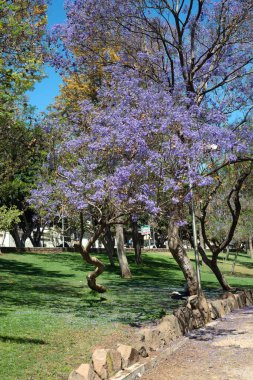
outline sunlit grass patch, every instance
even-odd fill
[[[130,280],[121,279],[118,266],[113,271],[104,255],[99,255],[106,265],[106,271],[97,280],[108,288],[107,293],[100,295],[90,291],[86,284],[86,274],[91,268],[84,263],[79,255],[74,253],[52,254],[5,254],[0,257],[0,282],[1,298],[0,321],[0,378],[7,380],[18,379],[22,380],[31,379],[41,380],[54,379],[67,379],[70,371],[80,363],[89,360],[92,348],[98,345],[110,344],[131,339],[131,327],[156,319],[178,307],[179,303],[170,297],[171,291],[183,289],[184,279],[177,265],[169,253],[143,253],[144,261],[143,266],[137,266],[134,262],[133,254],[129,254],[129,260],[133,276]],[[253,287],[253,262],[244,254],[239,254],[234,277],[229,273],[233,260],[232,255],[227,263],[221,258],[220,265],[227,274],[230,284],[237,287]],[[207,290],[208,295],[213,296],[219,294],[219,286],[215,278],[206,266],[202,266],[201,270],[203,287]]]

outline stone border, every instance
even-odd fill
[[[169,355],[182,346],[188,340],[184,335],[190,331],[202,327],[219,318],[222,318],[233,310],[253,305],[253,290],[238,291],[234,294],[230,292],[225,293],[221,299],[211,300],[207,301],[203,296],[192,296],[188,298],[186,305],[179,308],[172,315],[168,315],[161,319],[156,326],[142,328],[135,334],[133,347],[121,344],[117,346],[117,349],[97,349],[93,352],[90,364],[82,364],[70,374],[68,380],[134,380],[140,378],[143,373],[156,366]]]

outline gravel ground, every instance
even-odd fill
[[[186,344],[171,355],[157,367],[151,371],[144,374],[141,378],[143,380],[253,380],[253,306],[238,310],[236,310],[217,322],[212,323],[205,328],[194,331],[190,333]]]

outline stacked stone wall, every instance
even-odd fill
[[[133,380],[139,378],[147,370],[157,365],[164,358],[183,344],[184,340],[183,336],[190,331],[204,326],[209,322],[223,317],[235,309],[243,308],[247,306],[253,305],[253,290],[245,290],[235,293],[228,292],[220,299],[206,301],[204,297],[192,296],[188,298],[186,305],[179,308],[172,315],[164,316],[155,326],[140,328],[133,340],[134,342],[132,346],[122,344],[118,344],[117,349],[98,349],[93,352],[91,361],[81,365],[69,375],[69,380]]]

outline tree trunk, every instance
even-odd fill
[[[6,231],[4,231],[2,240],[1,244],[2,248],[4,246],[4,242],[6,237]]]
[[[142,263],[141,250],[141,244],[138,231],[138,226],[137,222],[132,222],[132,230],[133,244],[135,252],[135,260],[136,264],[140,264]]]
[[[221,272],[217,264],[217,261],[212,259],[210,269],[212,270],[220,284],[223,290],[230,291],[232,290],[232,287],[229,285],[224,276]]]
[[[187,255],[186,251],[183,246],[183,242],[181,240],[179,236],[179,228],[175,220],[172,218],[169,223],[168,233],[168,237],[169,249],[179,266],[183,273],[188,285],[190,295],[197,295],[198,291],[197,277],[195,271],[191,262]]]
[[[229,247],[228,245],[226,248],[227,253],[226,251],[226,255],[225,260],[228,261],[229,259],[230,254]]]
[[[17,229],[17,227],[14,227],[10,232],[12,237],[13,237],[15,244],[17,248],[24,248],[25,246],[24,241],[21,239],[20,238],[19,233]]]
[[[40,225],[36,226],[36,231],[33,232],[33,237],[31,233],[30,238],[30,239],[34,247],[41,247],[41,239],[43,231],[41,231],[41,226]]]
[[[130,278],[132,277],[125,252],[124,241],[123,225],[121,224],[116,224],[116,235],[117,249],[117,253],[121,271],[121,276],[124,278]]]
[[[253,247],[252,240],[252,236],[249,236],[249,241],[248,239],[249,247],[249,253],[251,258],[253,258]]]
[[[217,264],[217,258],[213,256],[212,260],[209,259],[206,254],[203,248],[199,245],[198,248],[200,254],[204,263],[210,268],[216,277],[218,281],[223,289],[223,290],[230,291],[232,290],[231,286],[230,286],[221,272]]]
[[[82,245],[82,239],[84,232],[83,221],[83,217],[81,212],[80,217],[81,225],[81,229],[79,245],[79,249],[81,254],[84,261],[96,267],[96,269],[92,272],[90,272],[87,276],[87,283],[90,289],[95,291],[99,293],[103,293],[106,292],[106,288],[103,286],[96,283],[96,278],[101,274],[102,274],[105,268],[104,264],[99,260],[95,257],[90,256],[90,251],[92,246],[101,235],[104,231],[105,225],[100,225],[96,231],[95,230],[94,234],[89,240],[85,247],[83,246]]]
[[[203,236],[201,226],[199,228],[199,239],[200,245],[205,251],[205,245]]]
[[[112,236],[111,231],[109,226],[106,226],[104,235],[101,238],[103,244],[105,248],[108,255],[109,260],[112,267],[114,267],[115,266],[114,261],[114,257],[113,259],[114,253],[114,240]]]
[[[234,275],[235,271],[235,267],[236,265],[239,252],[237,251],[236,251],[234,259],[231,270],[231,274]]]

